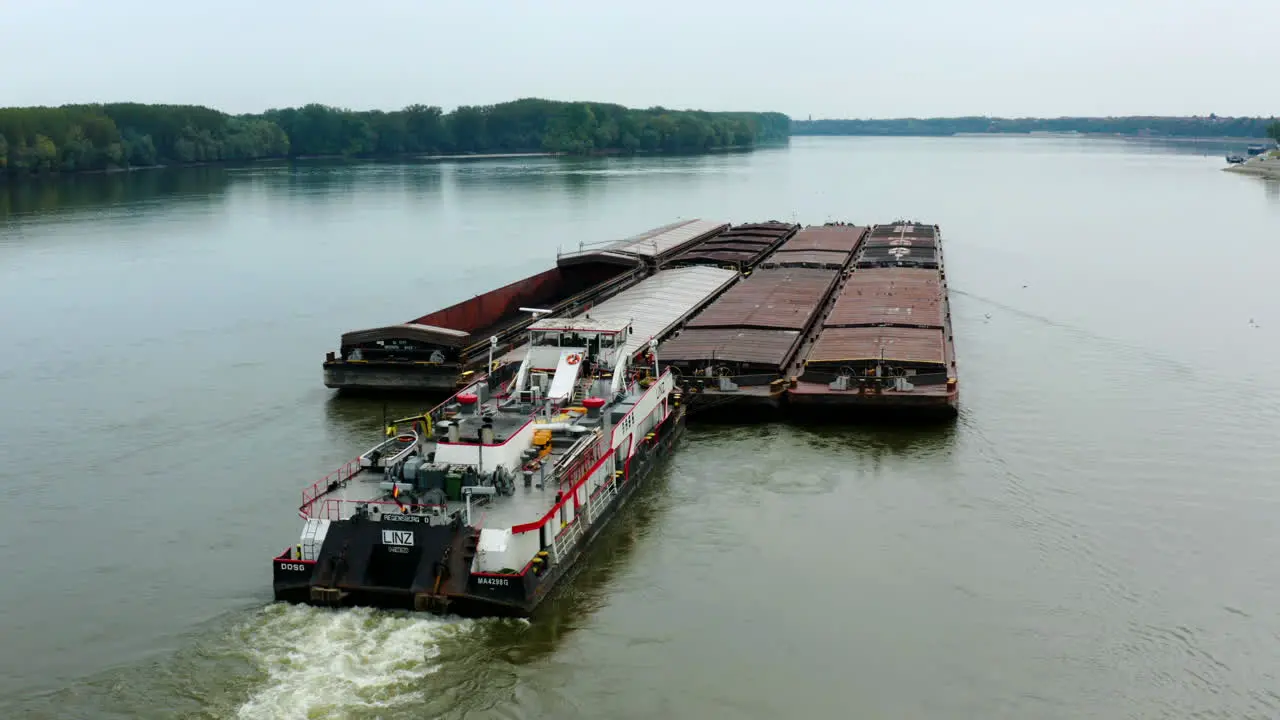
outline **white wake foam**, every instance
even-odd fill
[[[443,633],[456,630],[459,624],[417,615],[383,613],[364,609],[332,611],[303,606],[272,604],[251,620],[244,633],[248,655],[266,674],[266,682],[238,709],[242,720],[343,717],[355,710],[397,707],[423,699],[424,677],[439,668],[434,661],[439,652],[437,642]]]

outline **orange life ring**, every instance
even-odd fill
[[[575,365],[579,363],[582,357],[578,354],[570,354],[566,359],[566,363],[570,365]]]

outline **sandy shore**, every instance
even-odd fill
[[[1253,157],[1241,164],[1230,165],[1223,170],[1237,173],[1264,177],[1272,179],[1280,179],[1280,151],[1271,151],[1271,152]]]

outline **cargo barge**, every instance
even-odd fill
[[[501,356],[519,347],[527,337],[527,329],[538,313],[569,317],[639,283],[680,252],[726,230],[729,224],[696,219],[666,225],[629,238],[560,255],[555,267],[405,323],[343,333],[338,351],[328,353],[323,365],[324,386],[343,391],[380,391],[419,392],[446,395],[457,389],[459,379],[484,370],[492,355]]]
[[[940,231],[936,225],[900,221],[871,228],[843,223],[804,227],[778,222],[737,225],[695,220],[670,225],[600,248],[585,248],[557,257],[557,280],[527,279],[424,317],[415,324],[348,335],[378,343],[344,342],[344,356],[326,361],[326,383],[331,387],[374,387],[454,390],[486,367],[519,362],[527,350],[528,328],[538,314],[633,323],[632,352],[648,353],[651,340],[660,343],[654,352],[690,393],[690,412],[721,408],[733,415],[748,407],[774,414],[788,408],[798,417],[812,417],[830,409],[842,419],[866,410],[880,416],[900,410],[912,417],[956,415],[958,383]],[[428,360],[404,357],[404,335],[418,331],[422,342],[409,350],[432,355]],[[548,308],[535,307],[567,287],[584,288]],[[358,379],[330,382],[330,373],[363,373]],[[457,329],[495,318],[495,323],[472,332]]]
[[[784,402],[789,378],[817,320],[829,304],[834,289],[868,229],[842,223],[796,229],[744,279],[688,322],[683,330],[662,344],[658,352],[663,361],[676,370],[691,393],[690,405],[705,416],[711,408],[736,414],[746,410],[777,410]]]
[[[701,240],[666,263],[665,267],[677,267],[683,265],[710,265],[729,268],[742,272],[748,271],[757,265],[761,259],[791,239],[798,229],[797,225],[773,221],[734,226],[721,233]]]
[[[304,491],[299,513],[303,522],[299,541],[272,559],[274,597],[279,601],[326,606],[369,606],[474,616],[528,616],[558,586],[607,524],[674,449],[684,429],[685,409],[673,374],[633,362],[634,327],[626,321],[563,317],[539,319],[528,328],[529,342],[520,363],[483,376],[429,412],[411,419],[412,429],[388,428],[390,438]]]
[[[848,420],[860,415],[954,418],[959,396],[955,350],[939,226],[908,222],[875,226],[855,254],[852,270],[846,274],[830,308],[819,324],[812,345],[804,355],[800,371],[787,388],[787,401],[797,415],[805,418],[826,415]]]

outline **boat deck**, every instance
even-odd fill
[[[556,436],[550,445],[550,450],[542,459],[540,470],[535,473],[526,488],[523,477],[516,477],[514,491],[511,495],[475,496],[470,503],[473,525],[505,527],[536,521],[555,505],[558,488],[553,480],[553,468],[573,447],[570,440]],[[420,506],[407,506],[403,509],[392,494],[390,482],[383,467],[360,471],[339,488],[325,495],[319,502],[336,501],[339,507],[325,512],[332,519],[351,516],[361,504],[369,503],[371,510],[386,513],[408,512],[414,514],[430,511]],[[527,413],[520,411],[500,411],[493,414],[494,444],[501,445],[505,440],[515,437],[532,419]],[[479,441],[480,415],[454,416],[461,424],[458,442],[473,448]],[[460,511],[465,514],[467,502],[446,500],[441,514],[447,516]],[[424,454],[436,453],[441,445],[432,439],[421,444]],[[585,427],[597,427],[600,421],[581,417],[578,422]],[[496,454],[499,450],[495,447],[486,449]]]
[[[471,503],[472,521],[478,527],[508,527],[537,521],[555,505],[558,489],[554,483],[542,483],[536,475],[532,484],[527,488],[518,480],[514,492],[511,496],[476,496]],[[382,470],[366,471],[356,475],[339,489],[324,497],[342,501],[342,518],[350,516],[360,504],[369,503],[381,513],[396,513],[401,511],[389,492],[382,487],[385,481]],[[446,501],[441,514],[446,517],[460,511],[465,519],[466,501]],[[564,454],[554,451],[548,460],[551,467]],[[412,512],[419,508],[407,508]]]

